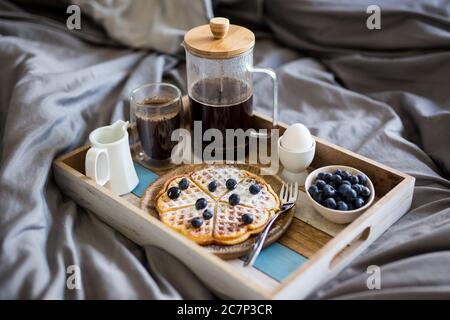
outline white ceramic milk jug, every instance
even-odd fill
[[[98,128],[90,133],[89,137],[92,147],[88,150],[85,161],[86,175],[95,180],[98,185],[105,185],[109,180],[109,187],[115,194],[122,195],[131,192],[137,185],[139,181],[133,163],[129,146],[127,127],[129,123],[122,120],[118,120],[112,125]]]

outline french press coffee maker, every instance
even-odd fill
[[[270,69],[253,67],[253,50],[255,42],[254,33],[246,28],[231,24],[227,18],[213,18],[208,25],[202,25],[189,30],[184,36],[184,46],[186,50],[187,79],[188,91],[191,109],[191,121],[201,121],[203,131],[210,129],[218,129],[224,134],[227,129],[241,129],[246,130],[251,128],[251,119],[253,112],[253,73],[260,73],[266,74],[272,79],[273,93],[273,127],[277,125],[277,83],[276,74]]]

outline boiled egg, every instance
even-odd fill
[[[308,150],[313,144],[313,139],[311,134],[307,127],[300,123],[296,123],[288,127],[285,132],[281,140],[281,144],[284,148],[294,152],[300,152]]]

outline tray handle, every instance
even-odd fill
[[[343,248],[332,257],[328,266],[329,271],[333,270],[339,266],[341,262],[345,261],[347,257],[351,256],[353,252],[359,248],[370,236],[372,230],[371,226],[367,226],[366,228],[355,237]]]

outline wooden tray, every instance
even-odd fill
[[[194,171],[199,170],[208,165],[197,164],[180,166],[161,176],[157,179],[146,189],[144,194],[141,199],[140,207],[147,212],[148,212],[158,219],[158,214],[154,206],[157,196],[163,187],[167,180],[177,175],[188,174]],[[208,251],[224,259],[236,259],[248,253],[251,249],[257,237],[252,235],[249,239],[239,244],[227,246],[225,245],[212,245],[204,246]],[[295,213],[295,207],[288,212],[284,214],[275,221],[269,232],[264,246],[266,247],[279,239],[289,226]],[[275,192],[279,194],[282,187],[282,180],[276,175],[264,176],[264,178],[268,184],[269,183]],[[235,166],[248,171],[260,175],[260,169],[258,166],[245,164],[237,164]]]
[[[253,268],[244,268],[240,259],[224,260],[211,253],[208,249],[200,246],[164,225],[156,218],[139,207],[140,198],[133,193],[123,196],[112,194],[107,185],[101,187],[85,176],[84,159],[89,146],[81,147],[55,160],[53,168],[56,181],[63,192],[72,198],[79,204],[95,213],[104,221],[140,245],[151,245],[161,247],[174,255],[184,263],[215,292],[222,297],[238,299],[295,299],[304,298],[320,284],[334,276],[353,260],[410,208],[414,185],[414,178],[405,174],[315,137],[316,143],[316,154],[310,170],[327,165],[344,165],[354,167],[366,173],[374,184],[377,197],[373,205],[349,225],[338,225],[325,220],[316,212],[308,201],[305,190],[301,188],[295,215],[290,226],[280,239],[262,251]],[[271,128],[271,119],[260,114],[255,114],[253,128]],[[153,168],[154,172],[159,175],[168,172]],[[287,127],[284,123],[279,125],[282,132]]]

